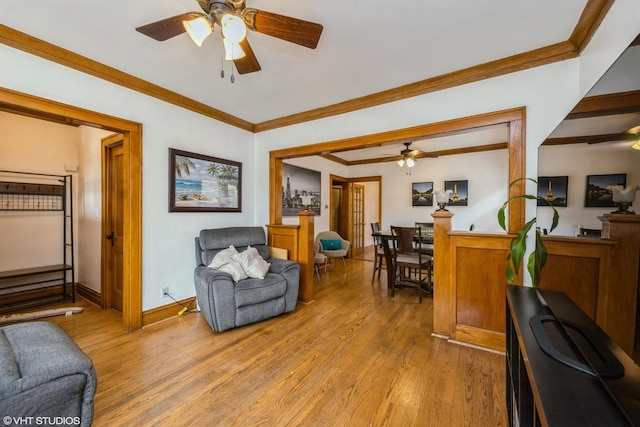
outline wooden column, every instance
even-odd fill
[[[314,217],[313,213],[307,211],[299,212],[299,225],[271,224],[267,225],[268,235],[268,245],[272,247],[287,249],[288,259],[300,263],[301,267],[301,272],[299,294],[298,299],[302,302],[307,303],[313,301],[313,290],[314,284],[313,275],[314,259],[315,259],[313,247],[314,227]]]
[[[617,243],[612,249],[610,272],[610,290],[607,300],[607,314],[605,331],[627,354],[632,355],[637,334],[636,327],[637,320],[638,288],[640,261],[640,215],[626,214],[608,214],[598,218],[603,222],[602,238],[611,240]]]
[[[451,336],[451,297],[451,284],[450,273],[452,266],[450,264],[450,243],[451,219],[453,215],[450,211],[436,211],[431,215],[434,219],[434,276],[433,309],[434,315],[433,328],[434,334],[448,338]]]
[[[300,227],[298,248],[299,252],[297,261],[301,264],[301,276],[299,294],[299,299],[301,302],[308,303],[314,300],[314,264],[315,260],[314,247],[314,213],[307,210],[298,212]]]

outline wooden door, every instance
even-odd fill
[[[124,213],[123,208],[124,183],[123,175],[123,135],[114,135],[103,139],[106,169],[103,175],[106,181],[105,190],[106,209],[105,214],[105,235],[103,264],[104,278],[105,282],[102,287],[104,294],[105,307],[114,309],[123,312],[123,261],[124,257],[123,246],[123,217]]]
[[[352,187],[352,204],[351,202],[352,209],[351,213],[352,221],[352,230],[351,234],[352,242],[352,255],[361,254],[364,250],[365,215],[364,209],[365,207],[364,201],[365,191],[365,186],[361,184],[356,184],[354,183]]]

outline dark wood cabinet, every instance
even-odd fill
[[[563,293],[516,286],[507,286],[506,332],[506,398],[510,426],[640,426],[640,368],[582,311]]]

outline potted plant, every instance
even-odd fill
[[[534,228],[536,221],[536,216],[523,226],[517,233],[515,237],[511,240],[507,258],[506,279],[509,284],[513,283],[518,276],[527,248],[527,235],[533,227],[535,231],[535,246],[528,259],[527,266],[534,287],[539,284],[541,271],[546,263],[547,255],[547,251],[541,239],[541,232],[538,227]],[[524,198],[534,200],[540,200],[549,204],[553,210],[553,219],[549,232],[551,232],[558,226],[559,216],[557,211],[550,201],[543,197],[526,193],[510,197],[502,206],[499,210],[497,215],[499,224],[503,230],[507,231],[505,223],[505,210],[511,201]],[[510,183],[509,188],[523,180],[528,180],[538,184],[536,180],[531,178],[519,178]]]

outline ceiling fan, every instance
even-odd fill
[[[206,37],[213,32],[215,23],[220,27],[226,54],[226,59],[233,60],[239,74],[244,74],[259,71],[261,67],[245,35],[247,29],[274,37],[312,49],[316,48],[323,29],[323,25],[252,8],[246,8],[244,0],[196,0],[204,12],[196,11],[188,12],[138,27],[137,31],[158,41],[164,41],[181,34],[187,32],[196,44],[200,46]]]
[[[577,138],[582,138],[588,145],[606,142],[632,141],[631,149],[632,148],[640,151],[640,125],[631,128],[626,131],[622,133],[609,134],[603,135],[598,135],[579,137]]]
[[[405,148],[400,152],[401,158],[396,163],[402,168],[406,162],[407,167],[411,168],[411,167],[415,166],[417,160],[417,156],[423,152],[419,150],[414,150],[410,149],[411,142],[404,142]]]

